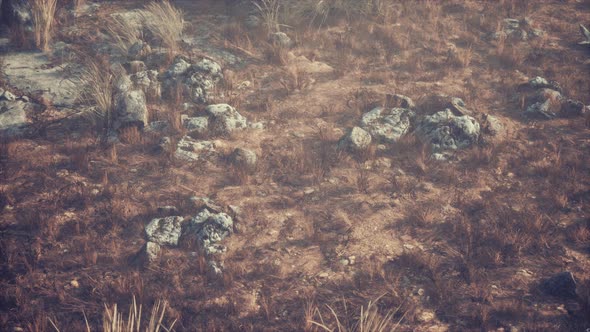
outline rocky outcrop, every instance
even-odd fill
[[[566,97],[562,95],[562,90],[560,86],[557,82],[549,81],[541,77],[535,77],[519,87],[519,91],[525,94],[525,102],[524,113],[527,117],[539,119],[552,119],[558,117],[565,117],[565,118],[582,116],[589,110],[583,103]]]
[[[378,107],[364,114],[361,120],[361,128],[369,132],[375,141],[386,143],[394,143],[402,136],[408,132],[415,116],[415,114],[412,110],[405,108],[388,108]]]
[[[172,216],[168,217],[151,219],[153,220],[146,226],[145,229],[147,235],[148,241],[163,245],[178,246],[179,240],[181,236],[184,222],[184,218],[177,216]]]
[[[189,60],[179,56],[174,61],[167,71],[163,75],[163,89],[167,97],[173,98],[178,90],[187,95],[193,102],[200,103],[205,103],[209,100],[209,96],[216,84],[223,76],[221,66],[217,63],[209,59],[205,58],[193,64]]]
[[[454,150],[466,148],[478,142],[480,134],[480,125],[473,117],[465,115],[461,116],[455,116],[451,110],[448,109],[425,117],[418,125],[416,129],[417,136],[422,140],[429,143],[434,151]]]
[[[177,144],[175,154],[176,158],[189,162],[193,162],[206,159],[210,157],[216,153],[216,148],[214,143],[210,141],[199,141],[195,140],[188,136],[184,136]]]
[[[200,246],[205,253],[209,255],[225,252],[226,248],[218,243],[233,232],[233,219],[228,215],[222,212],[214,213],[205,208],[189,221],[188,233],[187,236],[195,236]]]

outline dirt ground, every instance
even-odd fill
[[[537,75],[560,84],[563,95],[590,106],[590,47],[580,44],[579,24],[590,25],[590,1],[386,1],[391,11],[368,14],[333,10],[324,20],[285,5],[283,30],[293,41],[293,47],[279,48],[269,42],[263,27],[248,27],[249,13],[259,14],[249,1],[177,1],[173,2],[187,22],[179,53],[192,60],[204,56],[221,64],[224,74],[208,104],[229,103],[257,127],[203,138],[215,143],[216,155],[189,163],[156,148],[164,135],[176,142],[186,133],[173,125],[167,133],[134,129],[119,133],[119,141],[104,145],[89,120],[69,116],[84,108],[71,77],[77,74],[80,52],[91,49],[99,56],[106,46],[104,20],[116,13],[130,13],[145,6],[141,1],[88,2],[77,19],[61,19],[52,43],[64,42],[72,52],[64,56],[16,47],[8,29],[3,30],[0,86],[41,106],[31,122],[38,125],[34,135],[3,140],[0,149],[0,329],[6,331],[51,331],[53,322],[63,331],[85,330],[85,316],[93,330],[100,330],[104,306],[116,303],[125,314],[134,296],[146,312],[158,299],[167,301],[165,321],[179,331],[301,331],[339,330],[337,320],[349,331],[359,324],[360,308],[374,300],[380,318],[393,310],[391,331],[583,331],[590,326],[590,130],[584,117],[542,119],[526,117],[522,86]],[[420,117],[443,110],[430,107],[432,95],[460,97],[478,122],[490,114],[503,124],[496,135],[481,134],[481,141],[440,161],[432,157],[433,149],[412,132],[394,143],[373,142],[363,154],[339,148],[339,139],[360,122],[363,115],[395,93],[411,97]],[[147,239],[144,228],[153,218],[165,216],[157,208],[174,205],[179,216],[193,217],[204,205],[198,198],[207,198],[235,219],[233,234],[221,241],[228,251],[214,256],[224,272],[212,275],[206,257],[191,242],[175,247],[164,246],[156,262],[146,263],[141,259]],[[203,115],[205,104],[182,110],[185,100],[162,99],[148,102],[149,119],[174,121],[181,114]],[[544,281],[567,270],[576,278],[576,295],[547,294]],[[228,158],[235,148],[254,150],[259,160],[254,172],[242,172]],[[494,39],[492,34],[504,30],[504,18],[527,19],[528,38],[511,35]],[[174,60],[172,56],[153,68],[163,74]]]

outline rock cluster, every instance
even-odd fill
[[[191,63],[188,59],[178,56],[163,75],[163,91],[166,96],[172,97],[177,93],[176,89],[183,89],[194,103],[205,103],[209,100],[210,94],[217,83],[223,76],[221,66],[217,63],[209,59],[204,58],[195,63]]]
[[[503,20],[501,30],[492,34],[491,37],[493,39],[497,39],[504,38],[513,40],[524,41],[529,40],[529,39],[542,36],[545,33],[539,29],[533,28],[533,22],[530,18],[526,17],[519,20],[520,19],[507,18]]]
[[[541,77],[535,77],[525,84],[518,88],[525,93],[525,102],[524,113],[527,117],[542,119],[552,119],[558,117],[575,117],[584,115],[588,111],[588,107],[578,101],[563,96],[561,87],[555,82],[551,82]]]
[[[178,247],[181,239],[194,240],[202,251],[208,256],[227,251],[226,248],[219,243],[232,233],[234,224],[233,220],[228,214],[221,212],[212,212],[208,208],[204,208],[192,218],[186,218],[179,216],[171,216],[152,219],[145,227],[147,242],[143,250],[149,262],[154,262],[158,257],[161,250],[161,246]]]

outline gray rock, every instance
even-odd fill
[[[556,117],[557,115],[552,106],[551,100],[547,99],[546,100],[534,103],[530,105],[526,108],[525,113],[528,117],[535,118],[552,119]]]
[[[534,77],[535,78],[530,79],[528,83],[531,88],[539,90],[542,89],[549,89],[554,90],[559,92],[563,92],[561,87],[557,82],[553,81],[549,81],[542,77],[538,76]]]
[[[138,90],[129,90],[116,97],[116,114],[114,124],[114,129],[119,129],[126,126],[135,125],[142,128],[148,124],[148,113],[144,91]]]
[[[192,65],[192,69],[195,71],[201,72],[213,76],[221,77],[222,75],[222,69],[220,65],[218,63],[206,58],[205,58]]]
[[[215,146],[214,142],[206,141],[197,141],[193,139],[188,136],[185,136],[178,142],[175,154],[176,158],[189,162],[193,162],[206,159],[210,157],[216,153]]]
[[[158,148],[159,148],[161,152],[166,151],[171,151],[172,149],[172,139],[171,141],[170,137],[162,137],[159,142],[158,144]]]
[[[182,123],[188,134],[194,134],[203,135],[208,131],[209,121],[208,117],[189,117],[185,115],[181,116]]]
[[[176,78],[186,73],[191,66],[191,64],[181,57],[177,57],[166,72],[164,74],[166,78]]]
[[[506,129],[504,125],[501,120],[494,116],[488,114],[484,114],[483,117],[484,120],[483,125],[484,128],[486,133],[492,136],[497,136],[502,134],[505,130]]]
[[[269,40],[273,45],[284,48],[288,48],[292,47],[293,43],[291,39],[288,35],[283,32],[275,32],[271,34],[270,33]]]
[[[4,137],[4,138],[20,136],[25,134],[28,124],[26,109],[30,105],[20,100],[18,101],[11,102],[3,100],[5,101],[0,101],[0,137]]]
[[[567,272],[562,272],[542,281],[540,286],[543,291],[548,294],[554,296],[564,298],[576,298],[576,292],[577,284],[572,272]]]
[[[218,277],[223,275],[223,273],[222,266],[216,262],[212,260],[209,260],[207,264],[208,268],[208,272],[209,276],[214,277]]]
[[[147,97],[151,100],[158,100],[161,96],[161,85],[158,79],[159,75],[157,71],[153,70],[146,70],[144,71],[140,71],[130,76],[130,79],[136,87],[141,89]]]
[[[402,136],[407,133],[411,126],[411,122],[415,116],[414,112],[405,108],[397,108],[385,109],[381,107],[378,107],[364,114],[361,121],[361,127],[370,133],[373,138],[379,142],[392,143],[396,142]]]
[[[526,17],[521,20],[510,18],[504,19],[503,22],[501,31],[496,32],[491,35],[493,39],[498,39],[501,37],[508,38],[512,40],[521,41],[525,41],[529,39],[529,37],[536,37],[540,36],[544,33],[542,30],[533,28],[533,22],[530,18]]]
[[[148,263],[152,263],[156,262],[159,257],[161,250],[161,248],[159,244],[155,242],[148,241],[145,245],[144,247],[145,255],[146,258]]]
[[[130,58],[137,59],[145,56],[151,53],[151,48],[149,44],[144,42],[140,40],[135,43],[131,46],[129,48],[127,51]]]
[[[565,99],[561,104],[560,113],[558,114],[562,117],[577,117],[582,116],[587,113],[587,108],[582,102],[570,99]]]
[[[218,104],[214,105],[211,105],[206,108],[206,112],[209,116],[210,124],[210,129],[214,132],[220,134],[228,134],[238,129],[243,129],[248,127],[247,121],[245,117],[238,113],[234,108],[227,104]]]
[[[368,149],[371,143],[372,139],[371,134],[363,129],[359,127],[353,127],[346,135],[341,138],[338,144],[340,148],[347,149],[353,152],[358,151],[362,151]]]
[[[146,233],[149,241],[154,242],[160,245],[166,245],[177,246],[182,232],[185,219],[179,216],[171,216],[169,217],[153,219],[145,228]]]
[[[15,101],[17,98],[14,94],[7,90],[6,91],[5,90],[1,96],[0,95],[0,100],[13,101]]]
[[[246,170],[251,171],[255,170],[257,165],[257,156],[255,152],[251,150],[243,148],[236,148],[232,153],[229,158],[232,164],[236,166]]]
[[[189,232],[195,235],[201,247],[206,254],[210,255],[224,251],[224,247],[219,244],[224,238],[233,233],[233,221],[231,217],[223,212],[217,213],[213,213],[205,208],[189,221]]]
[[[179,85],[183,86],[184,93],[188,94],[193,102],[198,103],[205,103],[209,100],[209,95],[217,83],[223,76],[221,66],[217,63],[209,59],[203,59],[194,64],[190,64],[188,61],[181,57],[177,57],[171,66],[164,74],[163,88],[169,97],[174,97],[175,91]]]
[[[124,75],[120,75],[115,79],[114,83],[114,87],[115,95],[121,95],[132,89],[133,83],[131,80],[130,76]]]
[[[167,121],[154,121],[149,123],[147,127],[143,129],[147,132],[164,132],[168,130],[170,126],[169,122]]]
[[[453,150],[462,149],[472,145],[478,141],[480,133],[480,125],[475,119],[467,115],[461,116],[456,116],[448,109],[425,117],[419,124],[416,129],[416,134],[424,141],[430,143],[435,152],[446,150]]]

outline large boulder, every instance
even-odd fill
[[[466,148],[477,142],[480,134],[480,125],[474,118],[466,115],[460,116],[455,116],[451,110],[448,109],[425,117],[418,125],[416,129],[416,133],[420,139],[431,144],[434,151],[454,150]]]
[[[372,140],[371,134],[363,129],[359,127],[353,127],[348,133],[341,138],[338,144],[339,148],[348,150],[352,152],[356,152],[363,151],[369,148]]]
[[[215,133],[224,135],[225,134],[229,134],[238,129],[244,129],[248,127],[246,118],[236,111],[236,109],[227,104],[218,104],[214,105],[211,105],[206,108],[206,113],[208,114],[209,118],[210,129]]]
[[[407,133],[411,126],[412,121],[416,114],[408,108],[388,108],[378,107],[364,114],[361,120],[361,128],[368,131],[375,140],[379,142],[389,143],[393,143],[400,139],[400,137]]]
[[[147,235],[148,241],[163,245],[178,246],[180,237],[181,237],[185,221],[183,217],[177,216],[169,216],[171,217],[159,218],[155,218],[144,227]]]
[[[183,94],[187,95],[193,102],[200,103],[206,103],[209,99],[209,95],[217,83],[223,76],[221,66],[217,63],[209,59],[205,58],[193,64],[188,59],[179,56],[174,61],[167,71],[163,75],[163,89],[166,95],[173,98],[177,94],[177,89],[181,89]]]
[[[214,213],[205,208],[189,221],[188,236],[194,235],[204,252],[209,255],[217,253],[223,252],[227,249],[218,243],[233,232],[233,219],[228,215],[222,212]]]
[[[114,129],[118,129],[133,125],[142,128],[148,124],[148,113],[145,94],[142,90],[129,90],[119,94],[116,98],[115,109],[116,111],[114,125]]]

